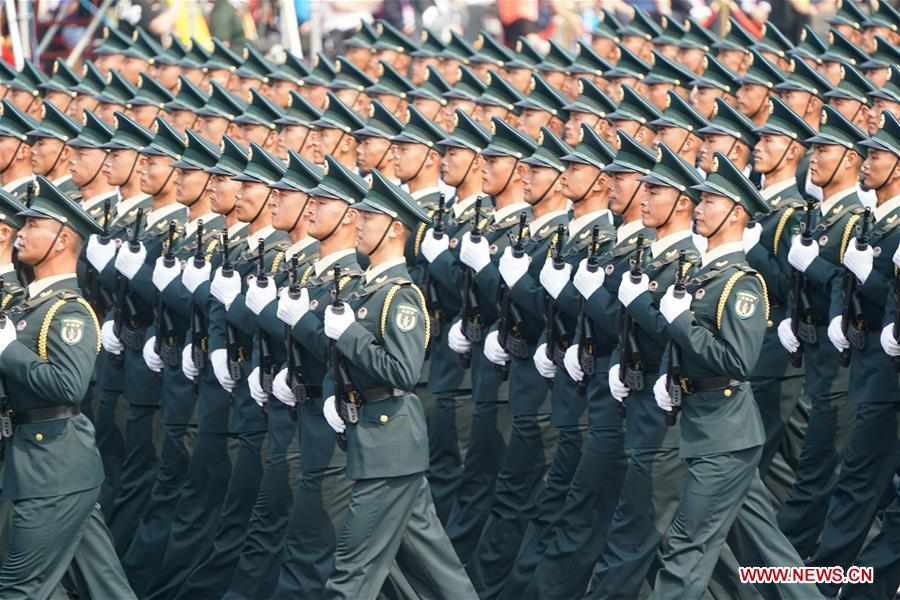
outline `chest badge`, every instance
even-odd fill
[[[608,264],[604,269],[605,273],[608,275],[614,274],[613,273],[615,269],[615,268],[613,264]]]
[[[23,331],[27,326],[27,322],[23,319],[18,322],[16,326],[17,331]]]
[[[63,319],[61,322],[61,337],[64,343],[68,345],[75,345],[82,340],[84,331],[84,322],[80,319]]]
[[[705,295],[706,291],[704,288],[700,288],[695,292],[694,296],[696,300],[702,300]]]
[[[818,241],[819,245],[823,247],[827,245],[828,241],[828,235],[824,235],[820,237]]]
[[[314,299],[310,301],[309,306],[309,310],[314,311],[318,308],[319,302],[317,299]]]
[[[448,243],[450,248],[453,249],[457,248],[459,241],[457,238],[451,238]]]
[[[357,312],[357,318],[361,320],[366,318],[368,312],[366,307],[361,307]]]

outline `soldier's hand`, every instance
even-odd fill
[[[670,285],[660,302],[660,311],[666,319],[668,323],[672,323],[682,314],[690,309],[693,296],[686,292],[683,297],[677,298],[674,293],[674,285]]]
[[[777,331],[779,340],[782,346],[790,353],[796,353],[800,346],[800,342],[794,333],[792,327],[792,319],[788,318],[781,321],[778,326]]]
[[[197,268],[192,260],[187,260],[181,275],[182,283],[192,295],[200,284],[210,279],[211,269],[211,265],[209,261],[204,261],[203,267]]]
[[[182,355],[181,368],[183,373],[188,380],[193,381],[199,374],[199,370],[194,363],[192,353],[192,344],[188,343],[182,350]]]
[[[839,315],[833,318],[829,324],[827,330],[828,337],[834,347],[839,351],[843,351],[849,349],[850,344],[842,330],[842,316]]]
[[[456,354],[464,354],[470,352],[472,347],[471,341],[466,338],[462,331],[462,321],[459,320],[453,323],[453,324],[448,332],[448,345]]]
[[[490,248],[486,239],[483,237],[476,243],[471,240],[470,232],[466,232],[463,236],[460,248],[460,258],[461,262],[473,270],[476,274],[491,262]]]
[[[137,242],[139,246],[138,252],[132,252],[128,244],[124,244],[116,255],[115,264],[115,268],[124,276],[130,280],[134,277],[146,260],[147,251],[142,242]]]
[[[601,268],[591,272],[588,268],[587,259],[582,259],[573,279],[573,282],[576,288],[585,299],[589,299],[603,284],[605,280],[605,270]]]
[[[751,251],[759,242],[763,230],[761,224],[755,222],[754,224],[744,229],[743,236],[743,242],[744,252],[747,253]]]
[[[277,373],[273,380],[273,386],[272,393],[276,398],[287,406],[294,407],[297,401],[295,396],[287,380],[288,371],[285,367]]]
[[[251,275],[248,279],[248,288],[245,297],[245,304],[250,311],[257,315],[263,311],[268,304],[276,300],[277,294],[277,290],[274,282],[267,278],[266,285],[261,287],[257,283],[255,276]]]
[[[542,377],[550,379],[554,378],[556,373],[556,367],[552,360],[547,355],[547,343],[541,343],[533,356],[533,361],[537,370]]]
[[[894,324],[893,322],[884,327],[881,333],[880,339],[882,348],[887,355],[893,357],[900,356],[900,344],[893,334]]]
[[[819,245],[814,242],[808,245],[803,245],[801,237],[798,233],[792,239],[790,250],[788,256],[789,263],[798,271],[804,272],[819,254]]]
[[[308,312],[310,304],[308,290],[302,287],[299,298],[294,299],[290,297],[287,289],[283,289],[279,295],[276,316],[283,322],[292,327]]]
[[[435,238],[433,229],[429,228],[426,232],[421,243],[421,252],[428,262],[432,263],[440,254],[449,249],[449,236],[445,234],[439,239]]]
[[[562,291],[570,280],[572,275],[572,266],[565,263],[562,269],[556,269],[553,264],[553,260],[546,260],[541,268],[539,279],[541,284],[547,292],[553,299],[557,299]]]
[[[155,288],[161,292],[174,280],[179,276],[181,269],[180,263],[176,260],[172,266],[166,266],[164,256],[157,257],[152,276],[152,282]]]
[[[530,263],[530,257],[526,255],[517,258],[513,255],[511,247],[507,247],[504,252],[499,261],[499,271],[506,284],[510,289],[527,273]]]
[[[263,407],[268,401],[268,396],[263,389],[261,381],[261,370],[257,365],[251,372],[248,378],[248,385],[251,396],[260,407]]]
[[[344,308],[342,312],[338,313],[334,311],[334,307],[328,306],[325,311],[324,320],[324,330],[327,337],[333,340],[338,340],[343,334],[355,321],[355,316],[353,311],[347,303],[342,303]]]
[[[160,357],[156,352],[154,346],[155,346],[156,336],[151,336],[145,343],[142,351],[143,359],[147,367],[152,371],[156,373],[160,373],[163,367],[163,363]]]
[[[502,347],[499,342],[499,331],[493,330],[485,337],[483,353],[486,358],[492,363],[499,366],[503,366],[510,360],[510,356]]]
[[[119,355],[124,349],[124,345],[114,333],[114,322],[111,320],[104,322],[101,328],[101,344],[104,350],[111,354]]]
[[[14,341],[17,339],[16,327],[14,325],[8,317],[4,316],[2,323],[2,328],[0,328],[0,354]]]
[[[105,244],[101,243],[98,234],[92,234],[89,239],[86,250],[86,256],[90,264],[99,272],[103,271],[110,261],[115,257],[117,249],[117,244],[111,240]]]
[[[573,344],[568,347],[564,355],[564,366],[570,378],[577,383],[582,381],[584,377],[584,373],[581,367],[579,357],[579,344]]]
[[[642,273],[639,283],[633,283],[630,277],[624,277],[622,280],[618,290],[618,298],[622,305],[627,308],[633,300],[643,293],[649,290],[650,279],[646,273]]]
[[[241,293],[241,279],[237,274],[233,274],[229,277],[223,276],[221,267],[216,270],[210,288],[210,293],[225,306],[226,310],[229,309],[234,300]]]
[[[856,244],[851,242],[847,247],[842,260],[844,266],[854,274],[861,284],[865,283],[873,268],[874,254],[872,246],[868,245],[862,250],[857,249]]]
[[[236,382],[229,373],[228,364],[227,350],[223,349],[216,349],[210,355],[210,363],[212,364],[214,375],[222,388],[230,393],[233,392],[236,386]]]
[[[611,366],[608,373],[608,381],[611,394],[615,399],[622,403],[631,391],[628,386],[621,382],[620,377],[620,364],[617,363]]]
[[[325,401],[323,407],[323,414],[328,424],[336,433],[340,434],[344,433],[346,429],[346,425],[339,415],[336,408],[335,397],[330,395]]]
[[[656,381],[653,386],[654,397],[657,404],[660,408],[666,412],[672,412],[673,408],[672,399],[668,392],[667,379],[667,375],[661,375]]]

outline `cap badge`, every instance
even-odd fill
[[[825,125],[827,122],[828,115],[827,111],[823,109],[821,115],[821,125]]]
[[[489,129],[490,129],[492,135],[496,135],[496,126],[494,121],[492,120],[489,125]]]
[[[714,157],[713,156],[711,173],[715,173],[718,172],[719,168],[719,162],[718,157]]]
[[[325,175],[328,175],[329,171],[329,163],[327,160],[323,163],[322,168],[322,170]]]
[[[480,50],[483,47],[484,43],[484,36],[480,33],[473,42],[473,46],[476,50]]]
[[[715,118],[717,116],[719,107],[718,102],[717,102],[713,105],[712,110],[711,117]]]
[[[521,53],[522,51],[522,44],[521,40],[516,41],[515,50],[517,53]]]
[[[536,86],[536,80],[534,76],[532,76],[529,81],[528,87],[526,92],[527,94],[531,94],[534,90]]]
[[[492,80],[492,73],[489,71],[488,71],[485,77],[485,82],[489,85],[491,84]]]
[[[584,83],[582,79],[579,79],[577,83],[577,91],[579,95],[583,95],[584,91]]]
[[[341,66],[342,60],[338,60],[337,62],[336,60],[335,66],[334,68],[335,72],[340,73],[341,71]]]
[[[585,133],[585,129],[583,125],[579,130],[578,135],[578,142],[579,144],[583,142],[584,137]]]
[[[423,30],[420,35],[420,40],[423,42],[427,41],[428,37],[428,32],[425,30]]]
[[[544,135],[543,131],[539,131],[536,140],[538,144],[539,145],[543,145],[544,139]]]
[[[879,125],[879,129],[883,129],[885,125],[886,121],[886,113],[882,112],[880,115]]]
[[[375,106],[374,104],[370,104],[368,108],[368,114],[369,118],[374,118],[375,114]]]
[[[661,146],[657,146],[656,149],[656,162],[658,163],[662,161],[663,155],[662,151]]]
[[[806,40],[807,36],[807,31],[808,30],[804,29],[800,32],[800,36],[799,38],[801,42],[804,42]]]

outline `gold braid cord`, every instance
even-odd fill
[[[380,332],[383,339],[385,336],[387,321],[389,315],[390,307],[396,294],[407,284],[397,284],[392,287],[387,294],[380,318]],[[427,344],[430,339],[430,333],[431,326],[429,313],[424,296],[420,289],[414,284],[408,284],[410,288],[415,291],[419,300],[423,314],[425,326],[425,339]]]
[[[306,284],[314,270],[314,265],[309,265],[305,270],[301,277],[300,284]]]
[[[787,223],[796,210],[792,207],[788,207],[782,214],[777,225],[776,230],[774,235],[772,251],[774,256],[777,256],[781,238]]]
[[[276,255],[273,261],[270,273],[274,274],[278,272],[278,269],[283,261],[285,257],[285,253],[283,251],[279,251]]]
[[[418,256],[420,253],[420,248],[425,234],[427,230],[427,224],[421,223],[417,231],[414,243],[414,256]]]
[[[765,306],[765,316],[767,323],[770,316],[770,302],[769,304],[767,285],[764,277],[759,273],[754,274],[760,283],[762,289],[764,302]]]
[[[846,225],[842,237],[839,258],[839,263],[843,264],[843,257],[852,235],[856,224],[860,220],[860,215],[855,214],[851,216]]]
[[[3,297],[2,302],[0,302],[0,308],[4,309],[8,307],[13,298],[13,294],[5,294]]]
[[[53,319],[57,312],[70,300],[60,299],[55,302],[50,308],[46,314],[42,323],[38,338],[38,355],[44,361],[48,360],[48,352],[47,345],[49,333]],[[87,301],[82,298],[78,298],[74,300],[82,305],[91,317],[95,329],[97,342],[96,345],[96,352],[99,352],[101,348],[100,339],[100,326],[95,313]]]
[[[721,325],[727,305],[728,300],[734,287],[738,281],[744,276],[744,272],[738,271],[730,276],[719,299],[717,307],[717,318],[716,316],[717,329],[721,329]],[[770,309],[766,282],[759,273],[755,274],[762,287],[763,298],[765,309],[765,318],[768,322]]]

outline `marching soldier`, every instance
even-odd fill
[[[277,155],[285,161],[288,151],[294,151],[306,160],[311,162],[314,160],[313,151],[314,147],[312,141],[314,128],[311,124],[321,117],[321,112],[311,104],[302,95],[292,90],[283,116],[275,122],[279,126],[278,137],[278,150]]]
[[[79,135],[81,127],[51,103],[44,103],[43,119],[38,123],[36,128],[28,132],[28,141],[31,147],[33,174],[43,176],[50,180],[58,190],[74,200],[80,200],[80,193],[78,187],[72,180],[68,164],[71,152],[66,143]]]
[[[111,218],[111,211],[118,192],[101,174],[109,152],[103,146],[113,138],[113,130],[90,112],[84,114],[85,124],[77,136],[66,143],[70,153],[68,167],[72,181],[79,189],[81,206],[98,224],[109,226]]]
[[[0,151],[6,158],[6,163],[0,171],[0,180],[3,190],[12,195],[15,200],[24,201],[33,178],[32,171],[32,154],[28,134],[37,128],[38,124],[28,115],[19,111],[15,106],[5,99],[2,104],[2,115],[0,115]]]

